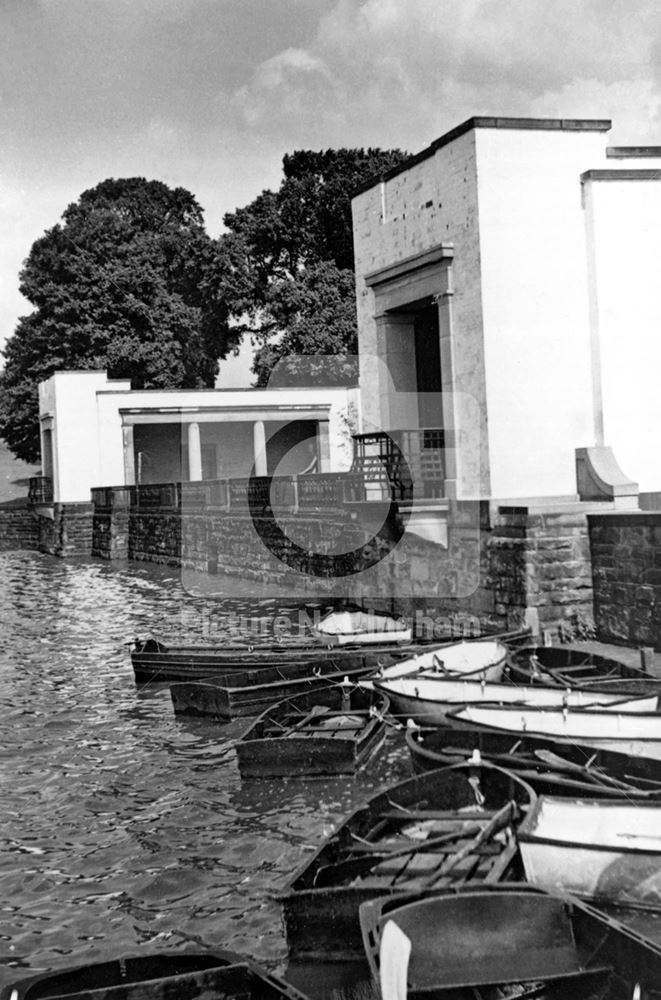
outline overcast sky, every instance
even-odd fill
[[[13,331],[17,317],[31,309],[18,292],[18,271],[35,238],[58,221],[65,206],[106,177],[145,176],[190,189],[204,208],[210,234],[221,232],[223,214],[249,202],[261,189],[278,186],[282,154],[293,149],[375,145],[416,150],[473,114],[613,118],[611,141],[621,144],[661,143],[661,7],[656,0],[0,0],[0,343]]]

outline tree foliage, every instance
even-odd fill
[[[220,240],[227,263],[224,291],[237,333],[249,334],[259,346],[253,367],[259,385],[266,385],[274,365],[280,361],[279,376],[286,366],[293,382],[297,382],[297,355],[334,355],[338,364],[325,366],[320,381],[345,383],[356,379],[354,364],[344,360],[357,353],[351,196],[359,184],[400,164],[406,155],[399,150],[343,149],[316,152],[302,149],[283,158],[283,180],[278,192],[264,191],[249,205],[224,217],[227,231]]]
[[[37,383],[61,369],[107,369],[111,378],[130,378],[134,388],[194,388],[214,385],[218,359],[234,347],[238,338],[227,326],[228,312],[220,279],[222,250],[205,232],[201,208],[191,193],[182,188],[171,189],[161,182],[135,178],[105,181],[87,191],[63,213],[62,220],[34,243],[20,275],[20,290],[35,308],[31,314],[22,318],[5,348],[5,369],[0,375],[0,434],[19,458],[35,462],[39,455]]]

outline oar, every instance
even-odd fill
[[[626,791],[632,790],[634,786],[615,778],[601,771],[591,771],[588,767],[570,762],[548,750],[542,749],[537,749],[533,752],[541,761],[552,766],[557,769],[562,769],[569,772],[576,773],[580,773],[585,777],[589,777],[596,783],[605,784]]]
[[[349,857],[339,862],[323,866],[319,868],[314,879],[314,887],[319,888],[335,884],[340,880],[359,877],[384,861],[404,857],[416,853],[424,853],[466,836],[472,836],[481,830],[480,826],[474,824],[461,830],[457,830],[426,841],[422,841],[410,846],[389,851],[378,852],[378,845],[374,845],[375,849],[374,853],[356,857]]]
[[[455,868],[458,863],[466,858],[478,848],[498,830],[508,822],[515,805],[514,801],[510,800],[496,813],[487,825],[480,830],[472,841],[441,865],[440,869],[424,881],[423,888],[431,887],[437,879],[446,875]]]

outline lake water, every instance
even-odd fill
[[[150,566],[119,570],[101,562],[66,562],[37,553],[0,553],[0,732],[2,811],[0,866],[0,984],[23,974],[145,950],[225,947],[248,954],[277,971],[284,970],[286,950],[275,893],[284,887],[292,872],[353,807],[384,784],[408,776],[411,769],[400,738],[394,733],[378,760],[354,779],[241,781],[230,744],[247,721],[221,725],[175,718],[167,686],[136,687],[125,642],[136,634],[201,636],[211,623],[220,636],[254,614],[271,615],[274,606],[251,607],[244,601],[200,601],[185,593],[175,573]]]

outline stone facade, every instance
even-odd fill
[[[661,606],[661,512],[642,512],[640,513],[593,515],[589,517],[590,540],[593,572],[595,618],[600,638],[618,643],[653,646],[657,649],[661,648],[661,618],[658,613]]]
[[[93,513],[93,505],[81,503],[62,504],[56,503],[53,507],[53,518],[38,513],[39,551],[60,557],[90,556],[92,551]]]
[[[38,521],[32,509],[26,501],[18,502],[13,501],[0,506],[0,550],[4,551],[13,550],[39,550],[39,528]]]

